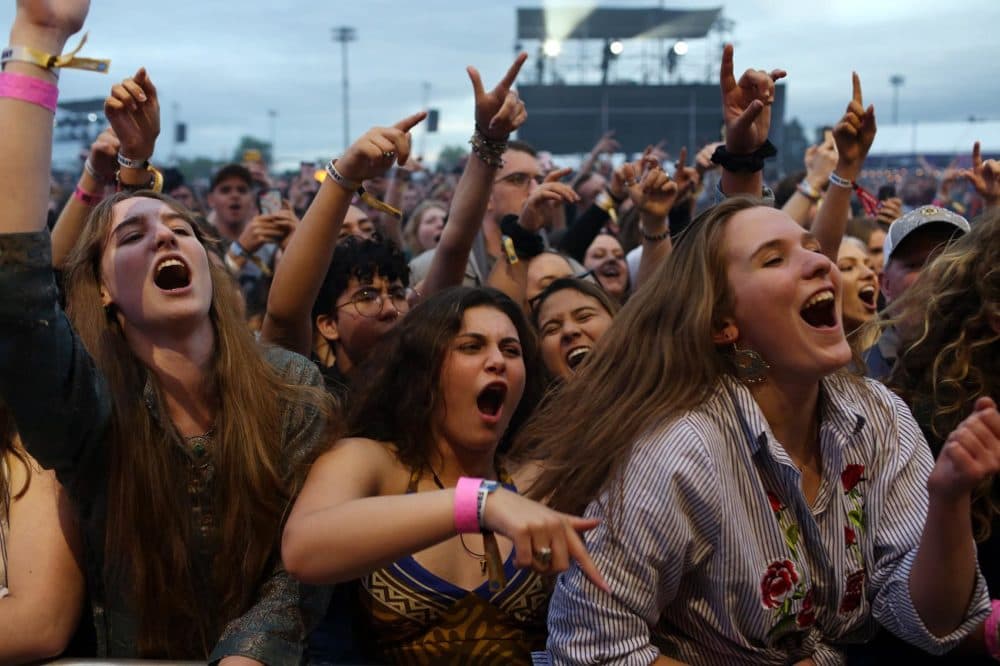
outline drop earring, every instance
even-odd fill
[[[750,385],[755,385],[766,381],[766,372],[770,367],[760,354],[754,350],[750,349],[739,349],[734,341],[732,348],[732,358],[736,371],[737,377],[743,382]]]

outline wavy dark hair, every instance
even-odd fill
[[[520,340],[526,373],[525,390],[497,451],[504,452],[510,440],[538,404],[542,393],[543,377],[536,337],[521,308],[500,291],[489,288],[455,287],[433,295],[415,308],[381,340],[359,373],[360,379],[354,386],[349,422],[350,435],[394,443],[398,460],[411,469],[424,469],[429,465],[432,449],[433,415],[440,402],[440,374],[449,345],[461,329],[464,312],[473,307],[492,307],[504,313],[515,326]]]
[[[1000,212],[993,212],[977,222],[969,233],[954,241],[924,269],[915,283],[891,306],[889,323],[895,324],[900,334],[900,353],[887,383],[910,405],[936,455],[948,436],[972,410],[977,399],[986,396],[1000,401]],[[989,539],[993,518],[1000,514],[1000,484],[990,478],[974,492],[972,510],[977,541]]]

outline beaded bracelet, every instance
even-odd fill
[[[507,140],[500,141],[489,139],[481,130],[477,125],[474,133],[469,142],[472,147],[472,152],[482,161],[488,166],[499,169],[503,167],[504,163],[502,157],[507,149]]]

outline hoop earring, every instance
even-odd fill
[[[753,385],[763,383],[766,379],[766,372],[770,367],[760,354],[754,350],[750,349],[739,349],[734,341],[732,348],[732,358],[735,368],[737,377],[746,384]]]

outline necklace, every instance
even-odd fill
[[[468,547],[464,540],[464,535],[459,534],[460,542],[463,548],[469,556],[479,560],[481,571],[482,574],[486,575],[487,565],[487,561],[485,551],[482,553],[477,553]],[[444,490],[445,487],[434,470],[429,467],[435,484],[438,488]]]

